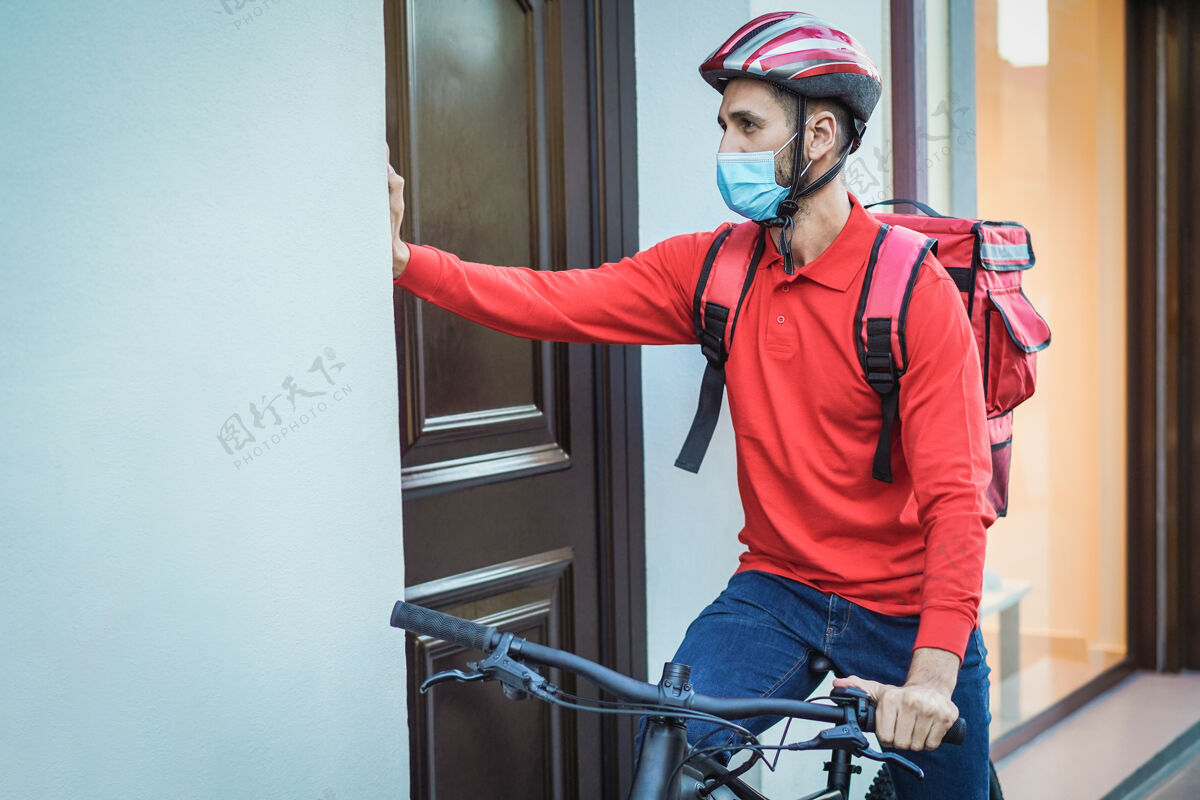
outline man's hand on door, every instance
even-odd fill
[[[408,245],[401,239],[400,232],[404,214],[404,178],[395,171],[390,162],[390,147],[387,160],[388,181],[391,221],[391,235],[393,258],[393,280],[398,279],[406,267],[410,256]]]

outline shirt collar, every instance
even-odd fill
[[[864,208],[853,194],[847,193],[851,204],[850,214],[844,226],[832,243],[813,261],[796,270],[796,278],[802,277],[838,291],[846,291],[867,262],[871,249],[881,224]],[[782,259],[771,239],[767,251],[770,257],[767,267],[782,266]]]

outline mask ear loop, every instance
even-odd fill
[[[811,163],[801,168],[801,163],[806,135],[807,97],[798,94],[796,146],[794,151],[791,187],[788,197],[779,204],[776,217],[762,223],[769,227],[780,227],[779,249],[784,262],[784,270],[787,275],[793,275],[795,271],[791,250],[791,239],[794,226],[794,216],[800,208],[795,199],[798,195],[799,182]]]

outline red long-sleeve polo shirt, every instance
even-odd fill
[[[890,616],[921,614],[916,647],[937,647],[963,656],[969,633],[976,624],[987,528],[995,516],[983,497],[991,472],[979,360],[956,285],[932,255],[922,264],[905,322],[910,367],[901,382],[898,431],[892,451],[893,484],[873,480],[871,468],[881,424],[880,398],[864,379],[854,345],[854,323],[865,267],[880,224],[851,195],[852,211],[842,231],[819,257],[787,277],[776,249],[770,245],[743,305],[726,370],[728,403],[736,439],[738,484],[745,515],[739,570],[760,570],[791,578]],[[412,258],[396,284],[461,316],[517,336],[558,341],[639,344],[693,343],[692,298],[703,259],[716,233],[710,232],[676,236],[622,261],[593,269],[542,271],[468,263],[431,247],[411,246]]]

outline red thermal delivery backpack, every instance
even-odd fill
[[[1013,409],[1033,394],[1036,381],[1036,353],[1050,345],[1050,328],[1022,291],[1022,273],[1036,263],[1029,234],[1020,223],[944,217],[919,202],[894,199],[873,205],[909,204],[926,214],[875,214],[883,225],[873,246],[853,327],[864,378],[881,397],[882,425],[872,469],[873,478],[891,483],[890,453],[901,380],[908,364],[904,328],[908,303],[922,262],[931,248],[959,289],[975,336],[981,361],[993,470],[987,498],[1001,517],[1007,512]],[[725,229],[714,241],[706,257],[694,295],[693,314],[697,337],[707,361],[697,412],[675,466],[697,472],[718,418],[724,387],[724,369],[742,302],[751,286],[765,246],[765,229],[753,221]]]

